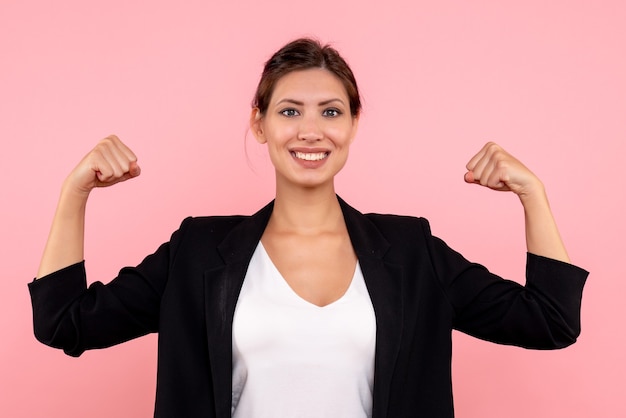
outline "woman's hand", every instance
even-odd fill
[[[534,175],[531,171],[518,160],[507,152],[501,147],[493,142],[489,142],[467,163],[466,167],[468,171],[464,176],[466,183],[473,183],[481,185],[497,191],[512,191],[522,199],[537,194],[543,194],[543,186],[538,177]]]
[[[519,198],[524,208],[525,220],[526,243],[528,252],[562,261],[569,262],[569,257],[562,241],[547,198],[543,184],[532,172],[519,161],[495,143],[489,142],[472,158],[466,166],[468,171],[465,175],[465,181],[469,183],[476,183],[494,190],[503,191],[513,191]]]
[[[136,155],[115,135],[110,135],[99,142],[80,162],[70,174],[66,180],[65,186],[70,188],[73,191],[87,196],[93,188],[110,186],[118,183],[138,176],[141,170],[138,164]]]

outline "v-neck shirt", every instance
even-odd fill
[[[234,418],[247,417],[261,418],[270,417],[371,417],[376,329],[376,322],[372,303],[358,261],[349,287],[339,299],[322,307],[305,300],[292,289],[273,263],[260,241],[251,260],[237,303],[233,325],[233,356],[232,411]]]

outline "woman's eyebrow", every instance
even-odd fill
[[[296,100],[294,99],[286,98],[281,100],[276,103],[278,105],[284,103],[289,103],[300,106],[302,106],[305,104],[301,101]],[[318,103],[319,106],[323,106],[331,103],[336,101],[344,105],[346,104],[339,98],[333,98],[331,99],[325,100]]]
[[[277,102],[276,105],[278,105],[284,103],[290,103],[292,104],[301,106],[305,104],[303,102],[292,99],[286,98],[287,99],[283,99]]]
[[[320,104],[318,105],[323,106],[329,104],[336,101],[337,102],[342,103],[340,104],[345,105],[345,104],[342,99],[337,98],[333,98],[333,99],[326,100],[318,103]]]

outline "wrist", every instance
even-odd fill
[[[90,193],[90,190],[82,190],[72,185],[70,178],[69,178],[64,181],[61,189],[58,206],[60,210],[65,211],[74,212],[77,210],[84,210]]]
[[[519,194],[518,192],[518,197],[523,206],[525,207],[530,205],[543,204],[547,203],[547,195],[543,184],[538,178],[533,184],[529,185],[523,189]]]

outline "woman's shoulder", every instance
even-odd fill
[[[177,232],[181,232],[185,235],[193,234],[206,235],[221,235],[226,234],[244,221],[251,217],[247,215],[216,215],[214,216],[190,216],[183,219]]]
[[[251,217],[250,215],[211,215],[209,216],[189,216],[183,219],[181,225],[190,226],[198,228],[206,227],[229,226],[235,225]]]
[[[227,241],[234,245],[238,242],[258,241],[267,223],[271,211],[267,207],[252,215],[224,215],[202,216],[191,216],[184,219],[181,224],[179,229],[174,233],[172,240],[176,241],[192,243],[204,243],[210,245],[224,241]]]
[[[372,213],[366,213],[363,215],[376,225],[380,230],[394,230],[414,232],[417,230],[430,233],[430,226],[428,220],[423,217],[406,215],[394,214]]]
[[[426,218],[415,216],[403,215],[384,213],[366,213],[362,216],[377,230],[381,237],[394,248],[400,252],[411,251],[416,248],[425,248],[432,239],[429,223]]]
[[[358,222],[359,220],[364,218],[370,221],[380,229],[411,229],[416,228],[421,229],[425,228],[429,229],[429,223],[424,217],[396,214],[386,213],[362,212],[346,203],[343,199],[339,198],[340,203],[344,212],[345,217]]]

